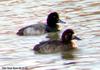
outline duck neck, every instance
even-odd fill
[[[47,32],[54,32],[59,31],[58,28],[59,26],[57,24],[53,25],[47,24],[46,29]]]
[[[48,22],[47,25],[48,26],[52,28],[58,28],[58,25],[55,23],[54,23],[50,22],[52,23]]]

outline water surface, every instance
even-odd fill
[[[16,68],[21,67],[20,70],[24,69],[27,70],[71,70],[99,70],[100,68],[100,1],[98,0],[0,0],[0,70],[3,70],[3,67],[7,68],[8,67],[14,67]],[[35,45],[44,40],[47,40],[47,38],[45,38],[46,34],[39,36],[27,36],[20,37],[22,36],[17,36],[16,33],[19,29],[25,26],[38,23],[38,22],[45,21],[47,17],[48,14],[53,11],[57,11],[60,15],[61,19],[62,19],[67,22],[63,26],[62,32],[65,29],[70,28],[74,29],[77,35],[83,39],[80,41],[78,41],[78,50],[70,53],[67,53],[66,56],[64,56],[60,53],[50,54],[35,54],[32,50]]]

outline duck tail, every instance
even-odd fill
[[[39,51],[40,49],[37,44],[33,49],[35,51]]]
[[[24,34],[24,28],[22,29],[20,29],[16,34],[20,36],[23,36]]]

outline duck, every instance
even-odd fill
[[[47,20],[47,24],[36,24],[27,26],[20,29],[18,31],[16,34],[20,36],[28,36],[35,35],[39,35],[43,34],[47,32],[48,33],[52,32],[56,32],[59,31],[59,25],[56,23],[67,23],[59,19],[59,14],[56,12],[52,12],[48,15]]]
[[[52,53],[66,51],[71,50],[77,48],[77,45],[76,40],[82,40],[80,38],[75,35],[73,29],[66,29],[62,34],[61,39],[59,40],[50,40],[41,42],[38,44],[34,46],[33,50],[37,53]]]

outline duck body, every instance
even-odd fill
[[[72,29],[68,29],[63,32],[61,40],[51,40],[43,42],[40,42],[40,44],[38,44],[32,49],[36,52],[41,53],[53,53],[62,51],[66,51],[71,50],[77,48],[77,46],[76,41],[73,40],[77,37],[73,36],[74,33]]]
[[[52,41],[48,41],[42,42],[39,44],[35,46],[33,50],[36,52],[41,53],[55,53],[61,51],[67,51],[75,48],[76,46],[73,47],[73,43],[66,44],[62,43],[63,42],[58,40],[54,40]],[[70,47],[69,48],[69,46],[70,46]]]
[[[20,29],[17,33],[17,35],[24,36],[35,35],[39,35],[43,34],[47,32],[55,32],[59,31],[58,27],[60,27],[56,24],[59,22],[60,22],[59,16],[57,12],[53,12],[49,14],[47,20],[47,24],[36,24],[24,27],[25,28]],[[62,23],[64,23],[63,21]]]

